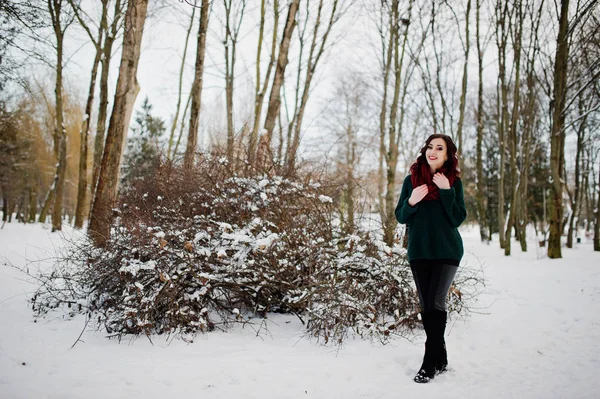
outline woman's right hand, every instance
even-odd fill
[[[428,188],[426,184],[423,184],[413,189],[412,193],[408,201],[408,204],[412,207],[414,206],[424,198],[428,193]]]

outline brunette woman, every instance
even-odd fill
[[[451,138],[447,135],[433,134],[428,138],[415,163],[411,166],[409,175],[405,178],[395,214],[399,223],[407,225],[408,235],[408,257],[419,297],[423,325],[426,333],[425,352],[422,364],[413,381],[419,383],[427,383],[436,375],[447,370],[448,361],[444,336],[447,318],[446,301],[449,289],[463,255],[463,246],[462,239],[457,229],[466,218],[462,181],[459,177],[457,150]]]

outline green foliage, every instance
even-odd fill
[[[124,158],[122,176],[122,185],[129,186],[135,181],[146,176],[150,176],[155,174],[160,160],[161,150],[161,139],[166,129],[164,121],[160,118],[152,115],[152,106],[146,96],[142,105],[141,110],[136,111],[134,124],[131,128],[132,134],[128,141],[126,152]]]

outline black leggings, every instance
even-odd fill
[[[446,300],[450,286],[456,273],[458,266],[441,263],[428,262],[411,265],[412,272],[415,282],[421,307],[423,311],[437,310],[446,311]]]

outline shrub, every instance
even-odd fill
[[[415,326],[418,305],[404,251],[399,246],[391,249],[369,232],[359,230],[351,236],[343,234],[337,225],[336,211],[330,195],[333,187],[275,176],[237,174],[228,168],[226,158],[206,156],[193,172],[186,172],[172,165],[161,165],[156,176],[141,179],[122,191],[107,248],[99,249],[86,239],[74,240],[53,271],[42,277],[42,285],[33,299],[33,310],[38,317],[52,309],[65,306],[72,312],[83,312],[113,335],[131,334],[194,333],[228,328],[236,323],[245,323],[273,312],[294,313],[306,324],[307,334],[328,341],[342,342],[348,335],[355,334],[385,341],[390,335],[403,333]],[[462,299],[454,294],[455,310]]]

